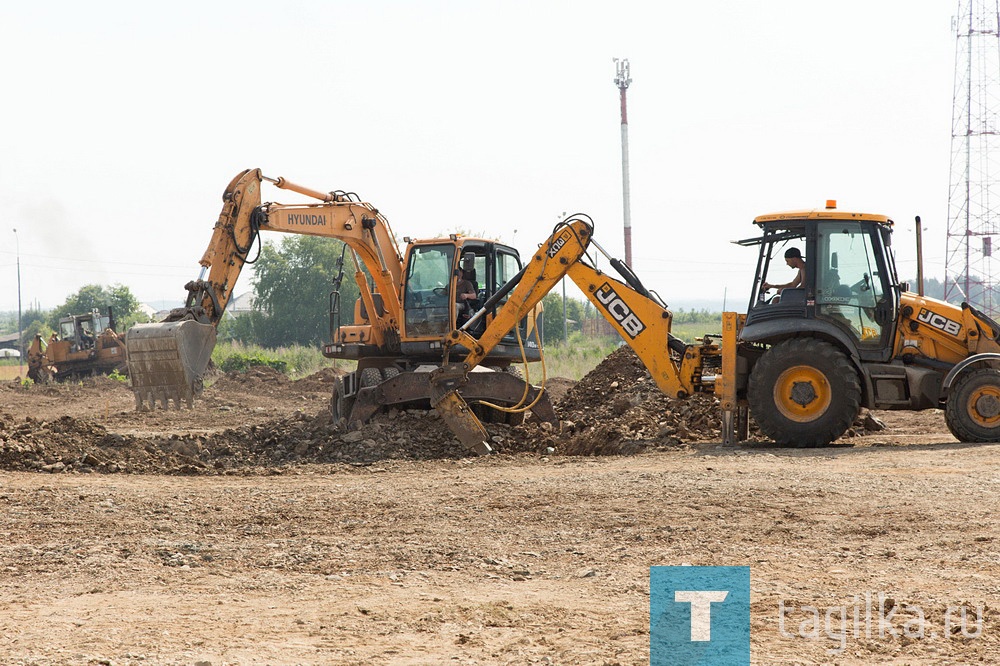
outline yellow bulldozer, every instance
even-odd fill
[[[37,383],[52,380],[61,381],[67,379],[117,372],[124,374],[127,370],[124,341],[117,331],[112,309],[109,307],[104,315],[95,309],[91,313],[62,317],[58,323],[58,330],[51,335],[46,342],[41,335],[36,335],[27,351],[28,377]]]

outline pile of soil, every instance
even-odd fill
[[[356,431],[332,421],[328,405],[336,370],[330,368],[295,382],[272,368],[255,368],[245,373],[232,372],[216,378],[193,410],[135,413],[127,385],[102,376],[82,382],[34,386],[28,390],[16,383],[0,386],[1,393],[28,407],[0,412],[0,468],[17,471],[194,474],[247,474],[280,473],[306,463],[339,464],[361,466],[392,459],[427,460],[471,457],[434,411],[394,410],[379,415]],[[532,453],[542,455],[630,455],[645,451],[684,448],[699,442],[720,440],[721,414],[715,396],[699,394],[682,400],[664,396],[631,348],[621,347],[577,383],[557,378],[550,381],[562,427],[529,422],[521,425],[485,424],[492,447],[501,454]],[[865,434],[866,421],[860,420],[848,435]],[[882,425],[869,417],[869,430]],[[10,413],[32,414],[20,420]],[[751,423],[751,440],[757,430]]]
[[[571,455],[626,455],[650,450],[684,447],[693,442],[719,439],[721,423],[717,400],[713,396],[698,394],[685,399],[674,399],[663,394],[633,350],[628,347],[622,347],[611,354],[594,369],[568,390],[556,404],[556,410],[562,420],[562,432],[558,433],[541,426],[526,426],[540,442],[544,451]]]

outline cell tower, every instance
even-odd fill
[[[625,263],[632,266],[631,240],[630,200],[629,185],[628,140],[627,107],[627,101],[626,91],[631,82],[629,64],[628,59],[613,58],[616,66],[616,77],[614,81],[620,92],[621,122],[623,197]]]
[[[959,0],[954,26],[957,31],[951,143],[952,148],[945,274],[945,299],[965,301],[991,315],[1000,307],[1000,292],[994,279],[999,273],[992,249],[992,238],[1000,232],[1000,84],[1000,2],[984,0]]]

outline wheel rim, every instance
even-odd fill
[[[1000,388],[993,386],[982,386],[973,391],[969,398],[966,411],[973,422],[984,428],[992,428],[1000,425]]]
[[[774,386],[773,396],[776,407],[784,417],[797,422],[810,422],[822,416],[830,406],[832,399],[832,390],[824,373],[814,367],[805,365],[797,365],[787,369],[780,374]]]

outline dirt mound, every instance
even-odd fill
[[[541,441],[543,449],[569,455],[629,454],[661,448],[676,448],[689,442],[718,439],[721,426],[717,400],[713,396],[696,395],[684,400],[672,399],[662,393],[632,349],[623,346],[611,354],[593,370],[569,389],[555,407],[563,423],[563,432],[559,434],[536,425],[532,434]]]
[[[0,468],[17,471],[194,474],[271,474],[301,463],[364,465],[388,459],[428,460],[468,457],[474,455],[461,446],[434,411],[391,410],[352,432],[342,423],[333,423],[327,407],[336,372],[332,367],[294,382],[273,369],[255,368],[248,372],[223,374],[207,391],[194,410],[161,410],[140,414],[131,409],[131,394],[126,384],[101,376],[77,382],[27,387],[14,383],[0,385],[0,398],[5,404],[20,401],[27,407],[15,413],[30,414],[19,421],[9,413],[0,413]],[[709,394],[674,400],[662,393],[631,349],[623,346],[578,382],[553,378],[548,385],[563,426],[561,431],[548,424],[530,423],[514,427],[486,423],[491,445],[497,452],[575,455],[628,455],[650,450],[680,448],[697,441],[720,441],[721,415],[717,400]],[[879,427],[860,418],[847,436],[862,435]],[[762,439],[751,422],[751,439]]]
[[[247,408],[241,403],[267,405],[279,396],[287,400],[299,394],[313,394],[309,409],[277,413],[284,416],[260,419],[213,432],[191,431],[166,435],[142,433],[142,429],[114,433],[111,425],[144,418],[143,424],[185,417],[185,412],[160,412],[141,416],[119,411],[108,423],[91,415],[62,416],[49,420],[30,417],[19,423],[6,413],[0,422],[0,465],[3,469],[121,473],[216,474],[265,473],[302,463],[334,463],[362,465],[389,459],[444,459],[470,456],[435,413],[412,410],[394,410],[378,416],[358,430],[348,430],[343,422],[333,423],[327,408],[315,408],[329,395],[336,372],[331,368],[294,382],[278,371],[262,367],[243,373],[233,372],[223,375],[208,388],[203,402],[209,413],[189,413],[211,424],[221,418],[219,410]],[[715,399],[698,395],[688,400],[672,400],[661,393],[631,349],[622,347],[579,382],[554,378],[548,386],[554,394],[562,394],[555,407],[565,425],[562,433],[547,424],[529,424],[513,427],[500,424],[486,424],[492,447],[502,453],[534,452],[579,455],[626,454],[718,437],[719,417]],[[45,388],[64,401],[81,392],[98,395],[113,389],[123,393],[122,383],[96,377],[93,386],[63,384]]]
[[[292,382],[295,390],[303,392],[312,392],[332,394],[333,383],[336,377],[345,373],[345,370],[338,368],[328,367],[308,376]]]
[[[278,370],[264,366],[254,366],[245,371],[233,371],[226,373],[212,383],[209,388],[214,392],[250,392],[267,395],[279,391],[287,391],[292,382],[285,374]]]

